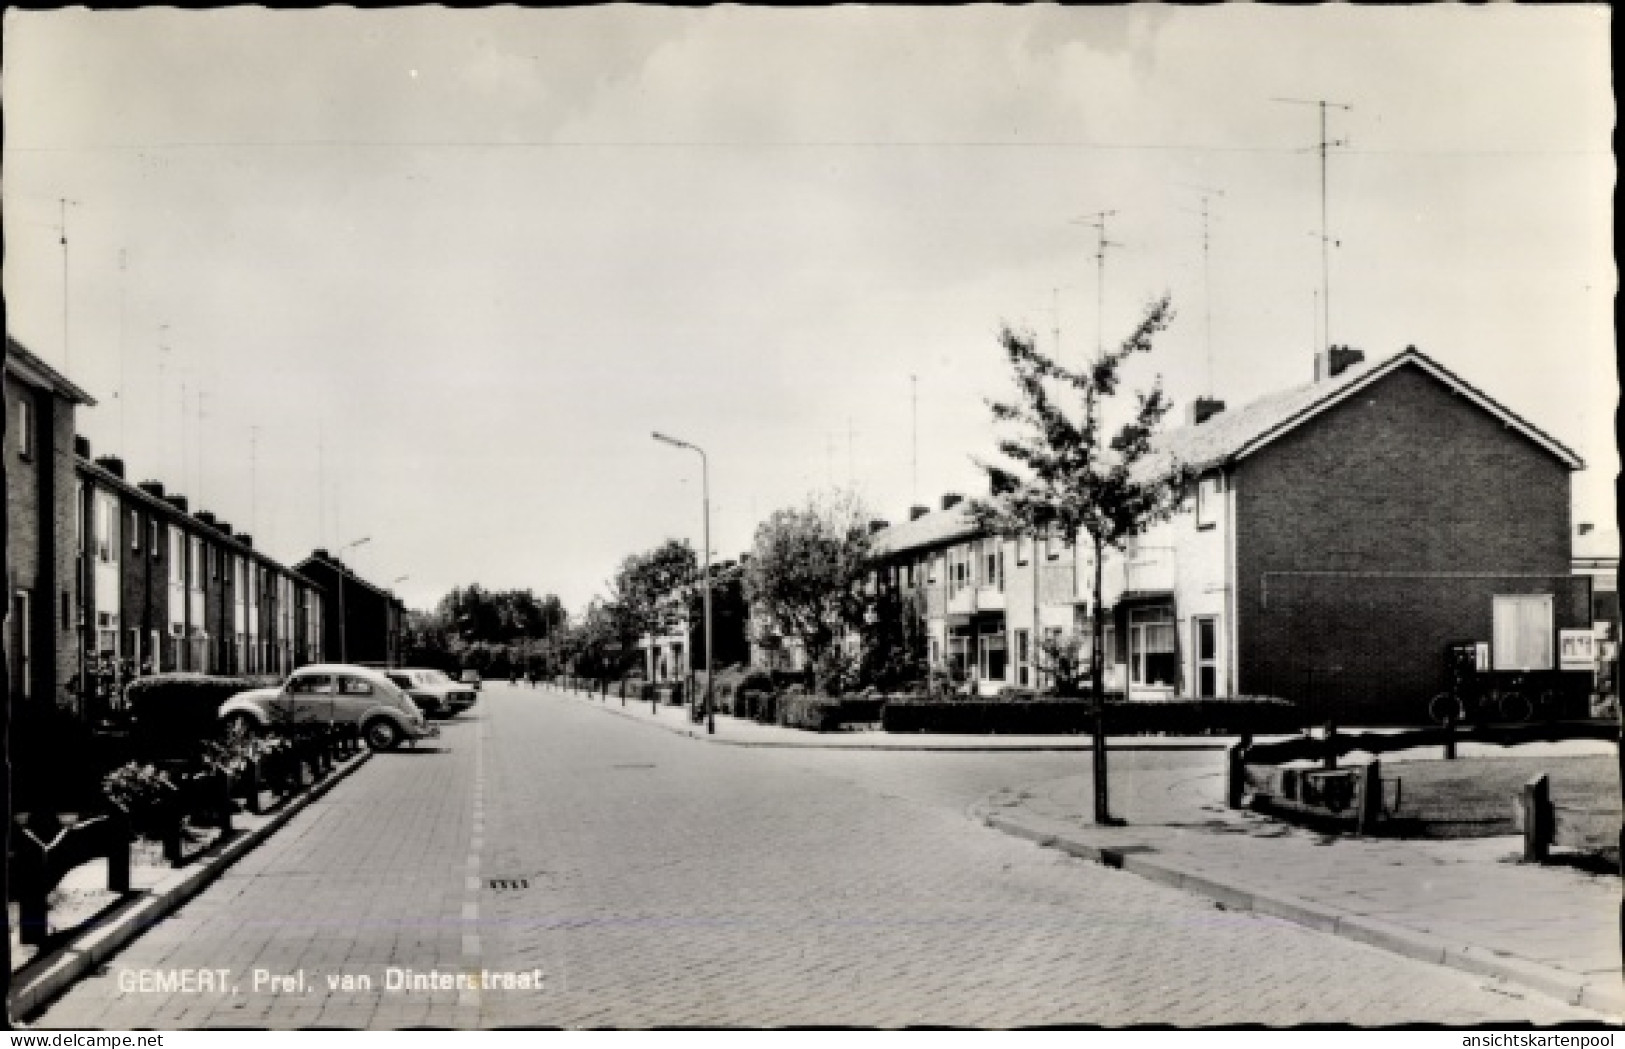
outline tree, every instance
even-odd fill
[[[977,522],[999,535],[1039,537],[1059,533],[1076,545],[1080,536],[1088,537],[1094,556],[1090,677],[1095,723],[1093,746],[1094,818],[1097,823],[1110,823],[1106,761],[1103,647],[1103,558],[1108,549],[1122,551],[1130,539],[1174,513],[1192,479],[1188,468],[1156,451],[1152,438],[1171,405],[1157,380],[1148,391],[1138,392],[1125,420],[1112,433],[1105,413],[1118,393],[1124,363],[1136,354],[1151,352],[1154,338],[1173,318],[1166,296],[1150,305],[1135,330],[1116,348],[1103,353],[1084,370],[1067,369],[1037,350],[1032,334],[1004,329],[999,339],[1012,369],[1019,397],[1013,402],[988,401],[995,421],[1017,426],[1017,434],[998,443],[1005,464],[983,464],[996,496],[971,504]],[[1074,420],[1065,402],[1081,401]]]
[[[629,654],[644,636],[658,636],[669,632],[681,622],[696,623],[689,607],[689,596],[700,580],[696,553],[686,540],[668,540],[659,546],[643,553],[630,555],[623,560],[612,582],[612,594],[605,612],[613,616],[621,644]]]
[[[836,493],[823,498],[810,495],[804,505],[776,510],[756,531],[751,559],[745,573],[746,592],[753,609],[770,632],[799,639],[816,674],[825,677],[833,659],[837,641],[862,624],[868,601],[863,585],[868,566],[868,542],[862,507],[851,494]]]

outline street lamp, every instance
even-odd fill
[[[345,571],[343,563],[343,558],[345,551],[366,543],[370,541],[370,535],[353,541],[340,547],[337,556],[339,583],[340,656],[340,663],[347,663],[347,620],[345,608]]]
[[[702,463],[703,531],[703,603],[705,623],[706,673],[705,712],[708,734],[715,734],[713,694],[713,640],[710,565],[708,462],[705,452],[697,446],[654,431],[652,435],[655,440],[680,448],[691,450],[699,454]]]

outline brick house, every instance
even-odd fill
[[[73,602],[76,554],[71,542],[75,518],[73,445],[76,407],[95,405],[93,398],[8,336],[4,364],[4,390],[6,421],[5,480],[8,520],[6,650],[13,703],[52,702],[71,707],[71,698],[58,694],[58,684],[69,679],[78,667],[77,618]]]
[[[317,635],[329,659],[354,663],[373,663],[391,666],[400,665],[402,633],[405,621],[405,604],[390,591],[372,584],[341,563],[324,549],[316,549],[310,556],[296,564],[295,570],[321,587],[326,593],[330,613]]]
[[[1199,478],[1180,512],[1107,559],[1103,569],[1107,684],[1143,701],[1186,696],[1276,695],[1300,702],[1317,718],[1413,720],[1445,682],[1443,648],[1452,640],[1494,640],[1509,659],[1515,646],[1554,646],[1558,630],[1590,626],[1590,584],[1570,572],[1570,474],[1583,466],[1575,454],[1413,348],[1369,365],[1357,351],[1334,347],[1316,357],[1314,381],[1226,413],[1218,401],[1198,400],[1189,425],[1163,433],[1158,447],[1196,470]],[[875,534],[879,584],[897,587],[924,616],[933,664],[964,674],[984,694],[1006,686],[1045,687],[1041,641],[1089,631],[1093,557],[1058,538],[1007,540],[980,534],[956,496],[939,509]]]
[[[79,437],[76,476],[80,510],[75,548],[84,559],[80,574],[87,650],[96,656],[126,662],[133,669],[257,675],[281,674],[322,657],[319,635],[325,598],[318,584],[254,549],[252,538],[206,511],[190,513],[187,499],[156,481],[128,483],[123,460],[112,456],[91,459],[89,444]]]

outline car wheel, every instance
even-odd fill
[[[365,725],[364,734],[369,748],[374,751],[383,751],[390,750],[398,746],[401,740],[401,733],[394,723],[385,718],[377,718]]]
[[[259,732],[259,725],[249,714],[238,712],[228,716],[225,722],[226,735],[228,739],[240,739],[245,740],[254,738]]]

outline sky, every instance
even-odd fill
[[[1609,13],[1603,5],[1525,6],[679,9],[619,5],[565,10],[6,11],[4,26],[4,285],[9,333],[98,398],[78,419],[96,454],[122,455],[132,480],[160,479],[290,564],[322,546],[418,608],[467,583],[556,593],[576,612],[605,588],[621,558],[674,537],[702,543],[701,458],[650,439],[659,430],[706,449],[714,557],[735,559],[770,512],[832,487],[855,489],[875,516],[895,521],[946,492],[981,493],[996,438],[986,401],[1011,391],[997,336],[1011,324],[1074,364],[1131,330],[1148,301],[1169,294],[1178,315],[1133,379],[1162,383],[1180,407],[1204,393],[1235,405],[1311,379],[1314,349],[1330,340],[1384,358],[1412,344],[1580,454],[1575,521],[1613,521],[1615,366]],[[1326,276],[1322,277],[1321,99],[1326,106]]]

